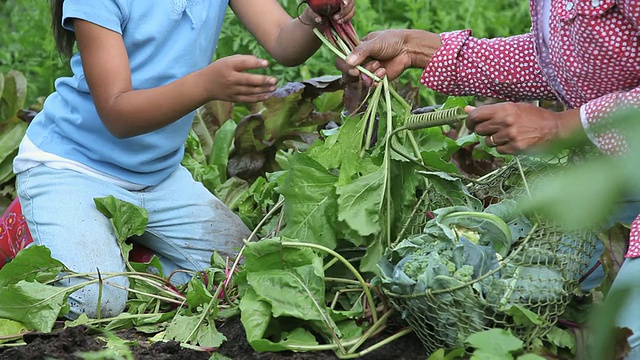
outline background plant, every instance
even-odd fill
[[[353,20],[354,27],[361,37],[372,31],[393,28],[417,28],[438,32],[469,28],[479,37],[504,36],[526,32],[530,26],[527,1],[517,0],[451,0],[447,1],[427,0],[422,1],[406,0],[356,0],[357,15]],[[1,0],[0,5],[0,28],[10,30],[0,32],[0,73],[14,69],[23,72],[29,81],[29,95],[26,103],[33,103],[38,96],[45,96],[53,91],[55,78],[70,73],[69,64],[58,57],[50,30],[49,2],[41,0]],[[217,49],[216,58],[238,53],[252,54],[272,60],[229,9]],[[282,84],[329,74],[338,74],[333,64],[336,57],[324,48],[300,67],[288,68],[273,63],[265,72],[278,76]],[[280,0],[282,4],[291,15],[297,14],[299,0]],[[416,84],[420,70],[412,70],[402,80]],[[422,99],[428,104],[434,102],[434,93],[422,88]]]

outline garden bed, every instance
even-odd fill
[[[79,326],[61,329],[50,333],[32,333],[24,336],[25,346],[6,348],[0,348],[0,359],[13,360],[38,360],[43,359],[70,360],[83,359],[79,353],[85,353],[85,359],[113,359],[117,358],[126,359],[128,354],[137,360],[151,359],[160,360],[210,359],[212,354],[205,352],[183,348],[177,341],[167,342],[149,343],[147,335],[131,330],[125,330],[115,333],[119,338],[129,342],[130,353],[119,353],[120,357],[113,357],[114,352],[106,350],[105,336],[101,333],[93,331],[84,326]],[[235,318],[219,325],[218,329],[227,337],[227,341],[221,346],[218,353],[232,359],[276,360],[280,359],[297,360],[333,360],[339,358],[332,352],[320,352],[298,353],[291,352],[269,353],[259,353],[254,351],[247,342],[245,332],[239,319]],[[425,359],[424,349],[418,339],[413,334],[409,334],[361,358],[365,360],[385,360],[389,359],[404,360]],[[102,357],[90,357],[100,351],[105,351]]]

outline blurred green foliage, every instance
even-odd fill
[[[356,31],[362,36],[372,31],[393,28],[415,28],[438,32],[469,28],[479,37],[507,36],[528,31],[530,24],[527,0],[393,0],[356,0],[357,14],[353,21]],[[0,0],[0,28],[9,30],[0,32],[0,73],[14,69],[23,72],[29,81],[28,103],[33,103],[38,96],[45,96],[52,92],[55,79],[60,76],[69,74],[68,64],[60,59],[56,52],[50,29],[49,2],[45,0]],[[229,10],[222,33],[216,57],[221,57],[239,53],[251,54],[272,60]],[[279,77],[282,83],[300,80],[317,76],[337,73],[334,64],[335,56],[326,49],[322,49],[301,67],[287,68],[274,64],[266,71]],[[304,8],[298,6],[299,0],[279,0],[292,17]],[[402,80],[417,83],[420,71],[412,70]]]

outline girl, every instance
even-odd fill
[[[191,176],[180,164],[195,109],[209,101],[256,102],[267,99],[276,88],[277,78],[247,72],[268,67],[268,61],[247,55],[231,56],[212,62],[227,4],[263,47],[281,64],[295,66],[303,62],[315,52],[321,44],[312,31],[314,26],[321,26],[319,17],[307,8],[299,18],[292,19],[275,0],[52,0],[54,34],[61,54],[70,56],[76,43],[78,50],[71,58],[72,76],[56,80],[56,91],[47,98],[43,108],[30,125],[14,162],[19,200],[35,244],[44,245],[51,250],[52,256],[76,272],[122,272],[125,267],[109,220],[96,209],[93,199],[110,195],[148,209],[149,219],[146,233],[132,240],[154,251],[162,261],[165,274],[177,269],[197,271],[209,266],[212,252],[217,251],[224,255],[233,255],[250,232],[241,220]],[[105,286],[102,295],[102,317],[112,317],[123,311],[127,297],[127,278],[111,279],[119,287]],[[88,286],[69,296],[70,318],[82,313],[94,318],[98,299],[98,286]],[[353,0],[344,0],[345,4],[336,19],[349,20],[354,14]],[[179,272],[175,281],[188,281],[187,275]],[[59,283],[69,287],[77,282],[71,280]]]
[[[469,115],[466,124],[470,130],[486,137],[486,145],[496,147],[498,152],[511,154],[524,152],[557,140],[580,134],[605,154],[616,155],[626,152],[629,148],[624,132],[611,119],[610,114],[621,107],[640,108],[640,4],[640,0],[530,0],[532,31],[527,34],[495,39],[475,39],[468,30],[437,34],[420,30],[389,30],[368,35],[345,61],[338,64],[347,79],[360,75],[355,66],[370,58],[378,61],[367,64],[380,76],[398,77],[405,69],[412,67],[424,69],[421,83],[435,90],[452,95],[474,94],[516,101],[526,99],[559,99],[569,109],[560,113],[547,110],[525,103],[502,103],[467,109]],[[637,285],[640,272],[640,217],[632,224],[629,253],[614,282],[612,291],[629,286],[631,290],[627,305],[621,311],[615,322],[618,326],[630,328],[634,333],[629,339],[632,349],[627,359],[640,359],[640,319],[636,312],[640,302],[640,289]],[[640,194],[632,194],[622,203],[612,220],[628,224],[632,222],[640,211]],[[596,286],[605,274],[601,269],[587,279],[586,289]]]

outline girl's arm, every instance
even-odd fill
[[[275,60],[286,66],[296,66],[302,63],[315,53],[322,43],[313,32],[314,27],[321,26],[318,16],[307,7],[299,18],[292,19],[276,0],[231,0],[230,5],[235,14],[251,33]],[[354,14],[353,0],[343,0],[342,10],[334,16],[337,20],[348,21]]]
[[[163,127],[179,119],[205,103],[215,99],[242,102],[255,102],[267,99],[270,93],[275,90],[276,78],[257,74],[245,73],[245,70],[268,67],[268,62],[248,55],[238,55],[221,59],[206,67],[164,86],[141,90],[133,90],[128,55],[121,35],[117,33],[87,21],[75,19],[74,26],[79,50],[86,79],[98,113],[105,126],[116,137],[125,138],[143,134]]]

